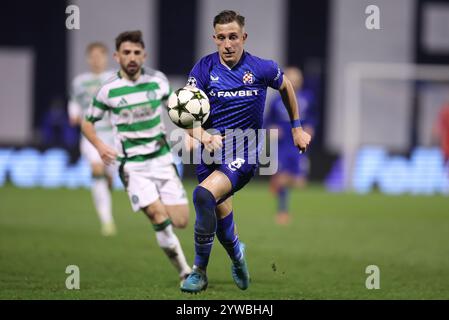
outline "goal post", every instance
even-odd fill
[[[362,94],[362,87],[366,81],[376,81],[384,84],[388,81],[398,83],[402,83],[402,90],[409,91],[411,94],[415,88],[414,84],[417,81],[424,81],[436,84],[449,84],[449,65],[430,65],[406,63],[367,63],[357,62],[348,64],[345,70],[344,75],[343,112],[343,142],[342,146],[343,166],[343,180],[344,189],[348,191],[354,191],[353,176],[356,157],[363,144],[361,140],[362,132],[362,109],[364,105]],[[387,106],[391,108],[395,107],[394,104]],[[402,120],[407,121],[406,119],[398,119],[398,122]]]

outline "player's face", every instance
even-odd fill
[[[237,64],[241,57],[243,52],[244,46],[247,36],[243,29],[239,25],[236,21],[226,24],[215,24],[215,33],[213,37],[218,49],[219,54],[221,59],[224,63],[230,67],[232,67]]]
[[[127,41],[122,43],[118,51],[116,51],[114,55],[116,60],[120,65],[124,73],[132,80],[140,70],[145,60],[146,56],[145,50],[140,44]]]
[[[94,73],[101,73],[105,71],[108,62],[107,53],[104,49],[105,48],[98,47],[94,47],[88,54],[87,58],[87,62],[91,71]]]

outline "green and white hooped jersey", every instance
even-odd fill
[[[170,93],[169,83],[165,75],[161,72],[145,68],[139,78],[134,82],[121,77],[119,72],[101,87],[93,100],[85,119],[93,123],[103,118],[104,114],[109,111],[114,132],[115,147],[118,152],[118,160],[137,161],[143,161],[164,155],[170,152],[170,148],[165,139],[165,129],[162,119],[162,101],[166,100]]]
[[[115,75],[114,71],[109,70],[99,74],[95,74],[91,72],[83,73],[74,78],[72,84],[70,101],[69,102],[69,115],[74,117],[75,116],[82,117],[86,115],[91,104],[92,100],[103,83]],[[112,127],[108,114],[102,120],[97,122],[95,126],[97,131],[112,131]]]

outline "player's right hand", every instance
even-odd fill
[[[207,151],[210,152],[220,149],[223,145],[222,139],[225,138],[220,135],[211,135],[207,132],[203,132],[201,139],[201,141]]]
[[[304,153],[309,145],[311,140],[311,136],[305,131],[301,128],[303,127],[299,127],[297,128],[293,128],[292,130],[293,140],[296,147],[298,147],[300,153]]]
[[[117,155],[117,152],[111,147],[105,144],[101,144],[97,149],[99,153],[101,158],[106,165],[110,165],[113,164],[116,159]]]

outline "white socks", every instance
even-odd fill
[[[103,225],[113,223],[111,197],[110,191],[108,186],[108,182],[106,178],[100,178],[98,177],[93,179],[91,189],[96,210],[100,220]]]
[[[191,272],[191,268],[188,265],[179,241],[177,237],[173,231],[172,225],[170,224],[162,230],[156,232],[156,238],[159,245],[164,251],[171,262],[174,266],[178,272],[180,277],[182,278]]]

